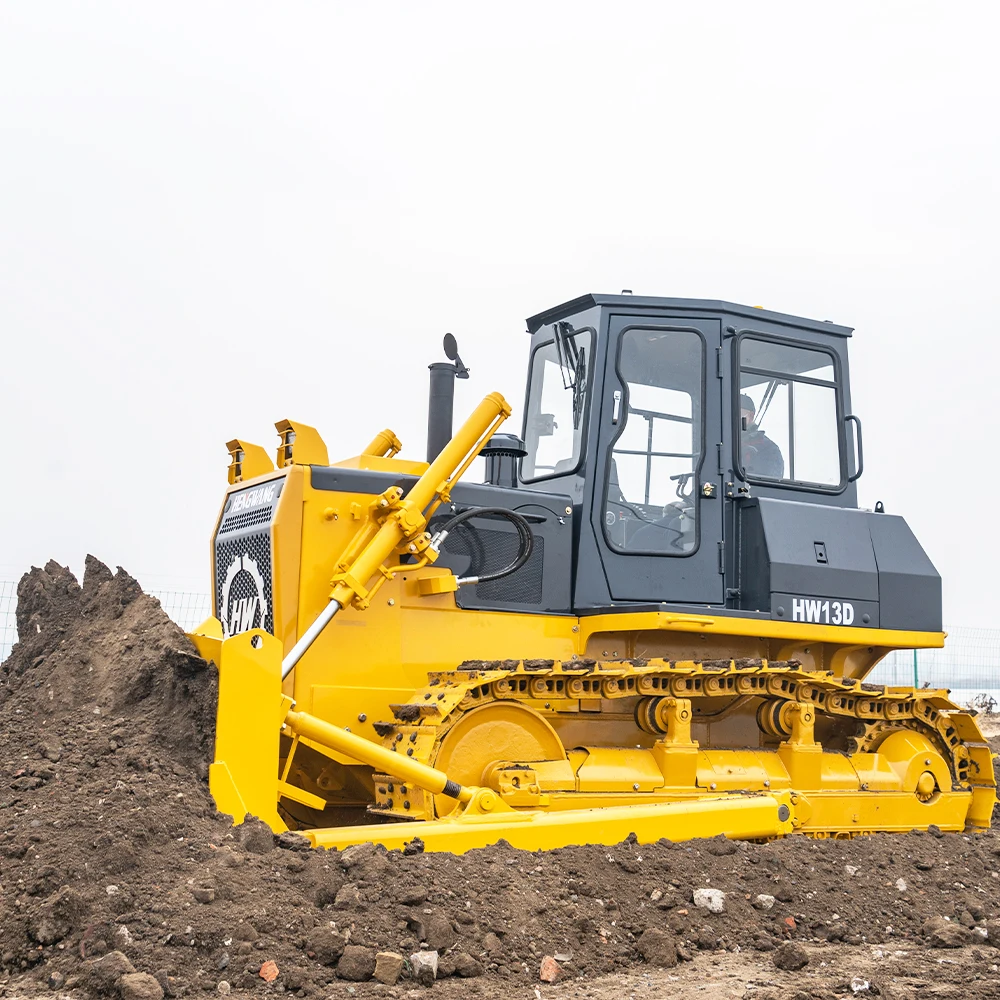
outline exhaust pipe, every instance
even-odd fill
[[[443,343],[444,351],[451,363],[437,362],[429,365],[430,376],[428,410],[427,449],[427,462],[432,463],[452,438],[455,385],[455,378],[468,379],[469,371],[459,357],[456,340],[451,333],[446,333]]]

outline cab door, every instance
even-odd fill
[[[721,445],[721,321],[713,318],[612,315],[609,319],[607,365],[601,409],[592,524],[612,599],[644,603],[721,604],[724,598]]]

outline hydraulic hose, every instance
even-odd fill
[[[474,584],[497,580],[510,575],[522,567],[531,556],[534,545],[534,537],[528,522],[522,515],[508,509],[497,507],[480,507],[467,510],[451,518],[435,533],[432,545],[438,551],[449,533],[461,524],[475,517],[486,516],[498,516],[510,521],[516,528],[519,538],[519,550],[514,560],[507,566],[500,570],[474,576],[459,578],[459,585]]]

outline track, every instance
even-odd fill
[[[945,828],[988,827],[996,794],[992,755],[973,717],[946,698],[946,692],[883,687],[802,670],[798,661],[530,660],[493,662],[467,661],[454,671],[435,672],[406,704],[392,706],[395,720],[376,727],[386,747],[442,769],[465,783],[491,785],[513,807],[557,809],[790,789],[819,804],[804,810],[802,831],[816,836],[843,835],[844,824],[826,822],[836,811],[822,809],[823,798],[856,801],[863,813],[850,833],[940,825]],[[454,809],[454,802],[403,784],[387,775],[376,775],[375,814],[402,819],[434,819]]]

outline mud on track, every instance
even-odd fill
[[[714,996],[783,997],[888,996],[999,997],[1000,840],[992,831],[975,837],[921,833],[837,842],[794,838],[763,845],[710,841],[568,848],[538,855],[501,845],[462,856],[402,854],[366,846],[343,852],[312,851],[294,834],[277,838],[255,821],[236,828],[215,810],[207,789],[216,693],[216,674],[132,578],[89,557],[83,585],[55,562],[26,574],[18,588],[18,645],[0,669],[0,995],[145,998],[292,993],[298,996],[402,996],[419,987],[407,968],[393,987],[370,980],[377,952],[438,951],[437,996],[508,997]],[[720,914],[695,906],[694,889],[717,888],[725,894]],[[543,957],[557,957],[556,983],[538,981]],[[803,945],[808,965],[801,970],[775,968],[798,960],[786,941]],[[275,962],[279,975],[269,984],[258,974],[265,962]]]

